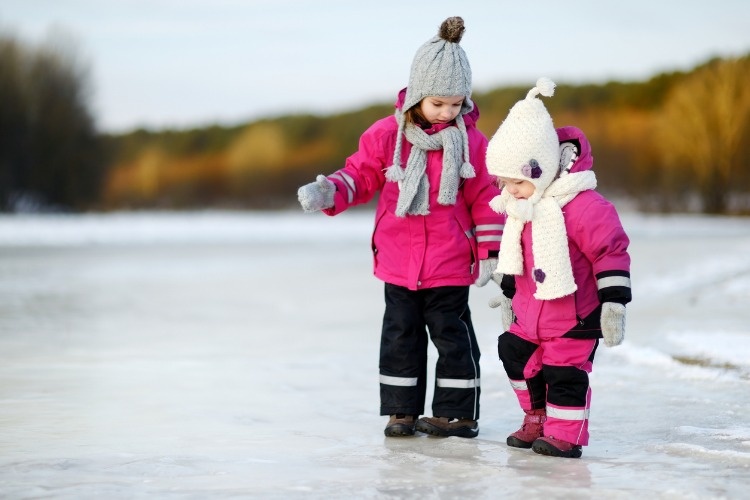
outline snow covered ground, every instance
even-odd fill
[[[177,498],[366,498],[490,499],[501,498],[747,498],[750,476],[750,220],[688,216],[663,217],[623,214],[632,242],[634,302],[628,306],[626,342],[617,348],[600,347],[592,376],[591,443],[580,460],[555,459],[505,446],[505,437],[519,426],[522,416],[496,354],[499,314],[485,305],[498,290],[472,288],[471,305],[482,353],[482,415],[478,439],[384,438],[385,417],[378,416],[378,341],[383,307],[382,284],[372,277],[369,244],[372,215],[364,210],[329,218],[319,214],[223,212],[0,217],[0,498]]]

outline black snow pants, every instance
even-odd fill
[[[426,393],[428,334],[438,352],[432,408],[433,416],[474,419],[479,419],[480,377],[480,353],[472,323],[468,302],[469,286],[440,287],[415,291],[391,284],[385,284],[385,311],[382,329],[379,367],[380,377],[381,415],[405,414],[410,415],[423,415]]]

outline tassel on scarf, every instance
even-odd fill
[[[385,176],[388,181],[395,182],[401,181],[405,178],[404,170],[398,165],[393,164],[386,169]]]

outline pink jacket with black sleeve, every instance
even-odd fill
[[[532,249],[532,235],[531,224],[525,224],[521,237],[524,265],[523,274],[516,276],[512,307],[517,317],[509,330],[516,335],[535,341],[557,337],[586,338],[601,338],[600,316],[602,302],[616,302],[626,304],[631,301],[629,241],[614,205],[593,189],[581,192],[563,208],[564,221],[568,238],[568,248],[577,289],[573,294],[552,300],[539,300],[534,297],[536,286],[533,276],[534,263]],[[570,172],[586,170],[593,168],[593,159],[589,142],[581,130],[575,127],[557,128],[559,142],[572,141],[578,143],[580,155]]]

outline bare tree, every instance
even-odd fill
[[[735,178],[745,159],[740,156],[750,123],[750,88],[747,84],[750,79],[750,57],[714,61],[697,71],[675,87],[667,98],[663,107],[657,118],[656,137],[664,166],[671,171],[661,178],[673,181],[677,177],[684,182],[684,176],[691,176],[686,184],[700,196],[704,213],[726,213]],[[665,186],[667,192],[673,187]]]

